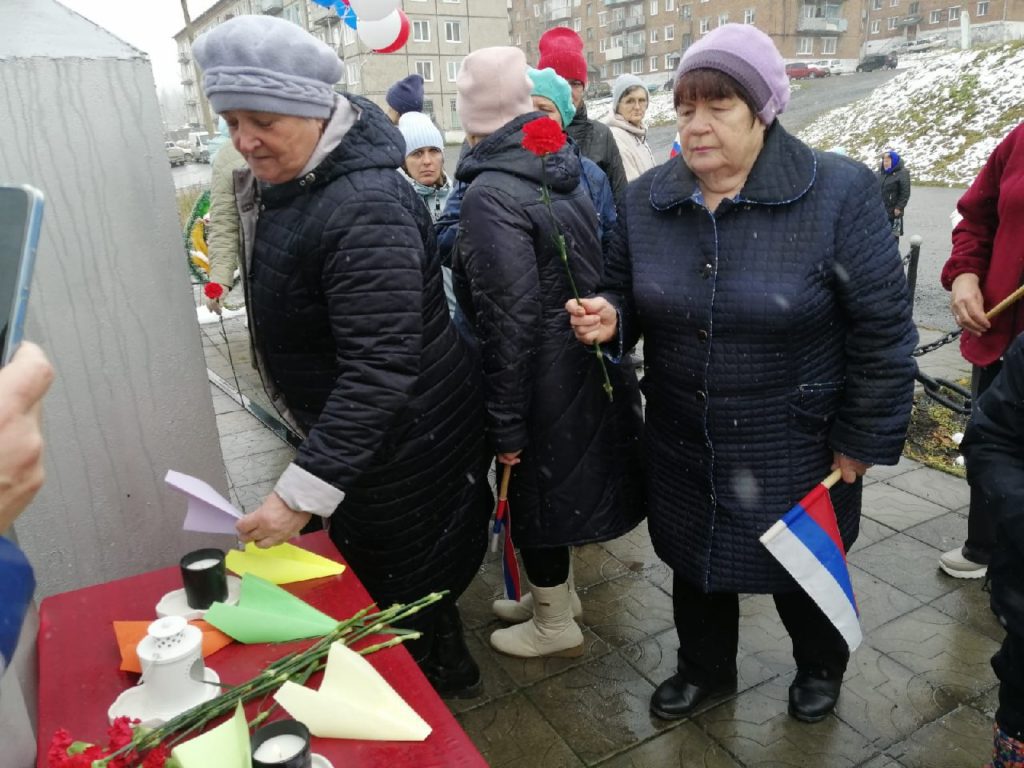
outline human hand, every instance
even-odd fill
[[[518,450],[513,452],[497,453],[497,460],[500,464],[513,466],[520,463],[521,459],[519,457],[523,450]]]
[[[902,215],[902,209],[898,208],[894,208],[893,211],[895,216],[898,217]]]
[[[565,308],[570,316],[570,324],[578,340],[585,344],[608,343],[615,337],[617,330],[617,314],[615,309],[604,297],[594,297],[579,300],[571,299],[565,303]]]
[[[954,319],[960,327],[976,336],[980,336],[991,327],[991,323],[985,315],[984,302],[980,287],[980,279],[978,275],[973,273],[963,273],[955,278],[952,284],[951,297],[951,309]]]
[[[221,292],[215,299],[206,294],[204,287],[204,295],[207,309],[219,315],[222,314],[223,302],[230,290],[230,287],[218,284],[211,284],[210,285],[220,285]]]
[[[292,538],[296,537],[313,515],[308,512],[297,512],[288,507],[276,492],[272,492],[257,510],[242,517],[236,525],[240,540],[244,542],[253,541],[259,548],[267,548],[287,541]]]
[[[43,484],[44,472],[42,461],[43,445],[41,430],[41,401],[54,377],[53,368],[40,348],[29,342],[23,342],[7,366],[0,368],[0,466],[0,534],[4,533],[30,502]]]
[[[872,465],[864,463],[838,452],[834,452],[834,459],[831,470],[839,469],[842,473],[842,480],[847,483],[851,483],[855,482],[857,478],[863,476]]]

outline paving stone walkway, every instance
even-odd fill
[[[491,653],[486,638],[499,625],[490,614],[490,601],[500,593],[500,561],[490,555],[460,602],[472,651],[483,669],[485,693],[477,699],[449,703],[491,766],[525,768],[707,766],[918,768],[979,768],[990,755],[991,727],[996,706],[996,682],[989,664],[1003,631],[990,612],[981,581],[958,581],[941,574],[936,565],[939,554],[959,542],[966,530],[967,484],[956,477],[903,460],[897,466],[872,468],[867,478],[861,534],[849,557],[866,640],[852,657],[836,712],[818,725],[801,724],[786,715],[787,689],[794,673],[788,637],[768,596],[746,596],[741,601],[738,693],[709,702],[693,718],[669,724],[649,715],[648,700],[656,685],[675,671],[676,640],[672,619],[670,571],[654,554],[645,525],[619,540],[578,549],[574,569],[584,606],[585,655],[580,659],[518,660]],[[293,451],[215,387],[213,395],[233,500],[250,510],[269,492]],[[250,366],[244,322],[234,318],[223,325],[202,326],[208,366],[233,384],[228,349],[244,393],[265,402]],[[953,344],[923,360],[929,373],[955,379],[968,372]],[[922,341],[939,334],[923,330]]]

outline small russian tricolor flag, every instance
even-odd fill
[[[680,139],[678,133],[672,145],[670,152],[670,159],[678,156],[681,152],[681,146]]]
[[[851,652],[858,647],[862,639],[858,610],[846,561],[845,551],[840,535],[835,513],[830,500],[829,488],[842,477],[840,470],[835,470],[830,476],[820,483],[759,539],[763,544],[821,609],[842,635]]]
[[[511,513],[507,498],[512,466],[505,464],[503,470],[503,475],[499,489],[498,500],[496,508],[491,540],[491,551],[496,552],[501,534],[504,533],[504,540],[502,552],[502,572],[506,598],[517,601],[521,600],[521,586],[518,560],[516,554],[511,532]]]

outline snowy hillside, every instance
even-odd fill
[[[1024,44],[1017,42],[979,50],[921,55],[897,76],[874,91],[872,96],[823,115],[799,134],[810,145],[823,149],[843,148],[848,154],[875,167],[880,151],[890,146],[906,159],[915,183],[961,186],[969,184],[999,141],[1024,118]]]

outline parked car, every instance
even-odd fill
[[[849,60],[845,62],[841,59],[827,59],[810,62],[810,65],[827,71],[832,75],[840,75],[852,72],[853,68],[853,62]]]
[[[856,72],[867,72],[882,69],[895,69],[897,65],[898,61],[895,54],[868,54],[859,62],[856,68]]]
[[[785,65],[786,72],[790,79],[798,79],[826,77],[830,75],[830,71],[807,62],[796,62]]]
[[[593,99],[610,98],[612,95],[612,88],[608,83],[599,80],[590,82],[585,93],[586,98]]]
[[[912,40],[908,40],[899,44],[894,50],[899,53],[913,53],[925,51],[945,46],[947,42],[944,37],[923,37]]]
[[[186,162],[186,154],[182,149],[172,142],[168,141],[165,144],[165,150],[171,167],[184,165]]]

